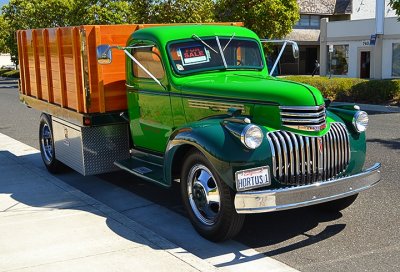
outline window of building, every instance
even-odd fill
[[[160,79],[164,77],[164,69],[160,57],[158,48],[149,46],[151,47],[146,47],[134,49],[133,55],[147,70],[157,78]],[[148,74],[135,63],[133,61],[133,73],[135,77],[142,78],[152,78]]]
[[[296,23],[295,27],[298,28],[306,28],[319,29],[320,27],[320,16],[316,15],[306,15],[302,14],[301,16],[300,14],[300,20]]]
[[[395,77],[400,77],[400,43],[393,43],[392,46],[392,76]]]
[[[328,51],[328,57],[330,60],[330,67],[328,67],[328,71],[329,73],[329,68],[333,75],[346,75],[348,74],[349,52],[349,45],[334,45],[333,48],[333,53],[329,53],[329,48]]]

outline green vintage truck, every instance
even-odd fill
[[[28,105],[43,111],[39,134],[42,158],[49,171],[56,172],[63,163],[85,175],[113,171],[117,167],[144,179],[168,187],[179,182],[183,202],[191,223],[201,236],[213,241],[226,240],[236,235],[242,227],[246,214],[270,212],[313,205],[328,211],[339,211],[350,205],[360,192],[378,183],[380,179],[380,163],[363,170],[366,152],[365,130],[368,124],[368,115],[355,105],[341,104],[332,106],[315,87],[269,76],[262,42],[255,33],[241,26],[223,25],[199,25],[155,26],[151,25],[130,29],[131,35],[123,38],[118,36],[118,28],[107,32],[102,25],[93,31],[87,27],[23,31],[18,34],[21,69],[20,99]],[[120,109],[115,109],[118,93],[112,93],[122,84],[124,103]],[[67,83],[55,88],[60,78]],[[126,44],[118,45],[121,39],[126,40]],[[72,49],[62,46],[71,43]],[[59,50],[48,50],[55,46]]]

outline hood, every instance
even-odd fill
[[[214,97],[219,100],[223,99],[232,100],[238,100],[249,103],[260,104],[269,104],[289,106],[315,106],[324,104],[323,98],[320,92],[314,87],[304,84],[269,77],[265,78],[260,76],[246,75],[230,73],[219,73],[212,75],[199,75],[187,77],[180,82],[179,88],[183,95],[196,95]]]

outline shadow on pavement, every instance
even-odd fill
[[[400,149],[400,138],[391,140],[377,139],[367,139],[367,142],[370,143],[377,143],[383,145],[388,148],[391,149]]]
[[[167,249],[173,243],[166,243],[156,237],[151,237],[155,234],[145,229],[140,225],[135,222],[123,217],[107,206],[89,197],[76,189],[57,180],[43,168],[36,168],[30,164],[37,164],[40,159],[40,154],[35,154],[20,156],[19,157],[7,151],[0,151],[0,160],[2,163],[0,170],[3,174],[0,177],[0,194],[8,195],[13,199],[7,198],[1,202],[0,209],[0,213],[12,213],[13,217],[29,213],[36,213],[60,210],[74,210],[86,212],[101,217],[105,218],[105,222],[109,229],[118,235],[130,241],[156,249]],[[75,232],[79,232],[80,224],[78,223],[74,225],[79,227]],[[85,182],[85,177],[81,176],[82,182]],[[66,230],[67,233],[72,230]],[[59,220],[63,220],[62,216]]]
[[[217,267],[227,267],[232,265],[249,263],[253,261],[262,261],[266,256],[271,257],[311,245],[336,235],[346,227],[342,224],[332,224],[319,233],[312,236],[306,233],[315,228],[319,223],[332,221],[341,217],[340,213],[329,215],[316,211],[312,208],[305,208],[289,211],[251,215],[246,216],[246,222],[242,231],[235,240],[216,244],[205,240],[196,233],[185,216],[185,213],[181,204],[179,191],[175,188],[168,190],[143,181],[123,172],[117,172],[90,177],[85,177],[75,172],[66,172],[56,176],[60,184],[52,182],[53,176],[47,173],[43,165],[39,167],[40,154],[16,157],[10,153],[1,151],[0,156],[5,154],[14,160],[23,160],[27,163],[34,162],[42,175],[43,183],[30,184],[31,174],[25,173],[19,180],[7,181],[0,179],[0,193],[11,194],[12,199],[32,207],[55,209],[72,209],[88,212],[105,218],[107,227],[118,235],[135,243],[145,244],[156,249],[175,249],[170,245],[176,245],[204,260],[209,258],[211,263]],[[107,205],[108,213],[101,210],[96,202],[91,202],[91,198],[84,200],[77,198],[77,189],[81,191]],[[298,237],[304,239],[279,247],[279,243]],[[119,220],[119,216],[130,218],[134,223],[130,226]],[[248,247],[255,248],[265,247],[262,253],[254,251],[248,253]],[[154,232],[167,240],[160,240],[154,237]],[[61,186],[65,183],[71,185],[69,191]],[[140,234],[136,233],[131,229],[136,230],[141,229]],[[136,203],[131,209],[131,203]],[[24,167],[20,165],[20,172]],[[112,213],[112,217],[107,216]]]

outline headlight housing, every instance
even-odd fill
[[[262,131],[261,128],[255,125],[251,124],[248,124],[243,130],[241,134],[241,141],[246,147],[250,149],[254,149],[258,148],[261,144],[263,140],[264,136]]]
[[[363,132],[367,129],[368,125],[369,118],[367,113],[363,111],[357,111],[353,117],[353,125],[355,128],[357,132]]]

